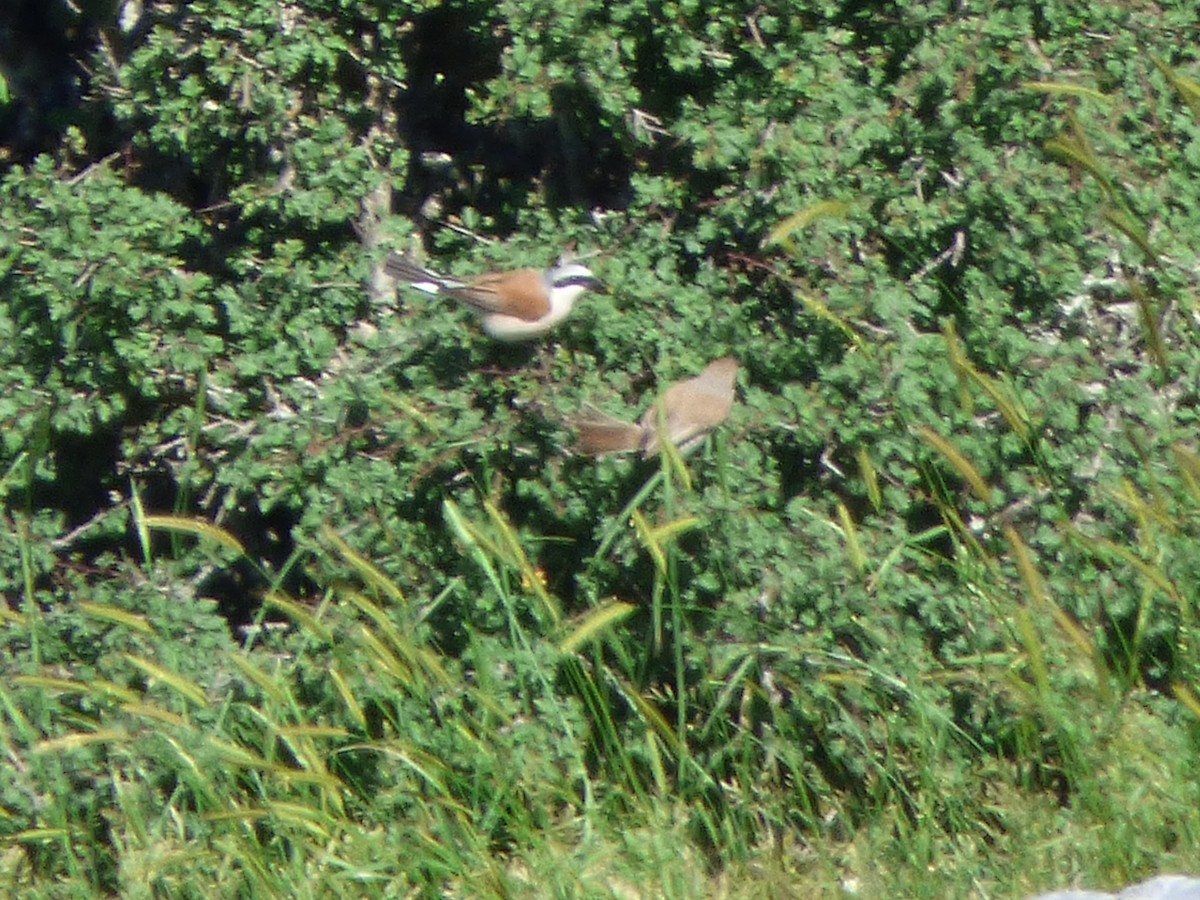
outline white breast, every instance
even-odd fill
[[[586,291],[585,287],[573,284],[552,289],[550,293],[550,311],[539,319],[531,321],[498,313],[486,313],[482,318],[483,330],[497,340],[506,341],[520,341],[540,336],[555,326],[569,315],[577,298]]]

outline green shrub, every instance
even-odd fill
[[[378,893],[747,895],[812,883],[813,895],[1019,896],[1070,881],[1109,886],[1192,860],[1198,842],[1195,555],[1200,457],[1196,448],[1196,71],[1186,4],[1143,9],[1024,3],[996,9],[670,3],[235,4],[209,0],[175,10],[153,5],[124,29],[85,3],[73,39],[91,42],[86,88],[47,156],[6,147],[0,194],[0,483],[3,499],[0,737],[11,765],[0,778],[0,870],[14,892],[194,893],[197,872],[223,893]],[[388,250],[416,251],[455,276],[581,255],[609,285],[544,341],[520,348],[490,344],[464,309],[381,283],[377,266]],[[661,387],[728,353],[742,361],[735,414],[693,457],[592,459],[571,454],[572,420],[587,403],[639,416]]]

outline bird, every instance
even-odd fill
[[[469,306],[480,316],[483,330],[492,337],[504,342],[531,340],[543,335],[569,315],[576,300],[586,292],[607,293],[606,285],[587,268],[577,263],[561,263],[545,270],[531,268],[489,273],[465,280],[443,276],[425,268],[403,255],[392,251],[384,263],[384,272],[395,279],[430,294],[447,296]]]
[[[671,384],[636,424],[613,417],[595,410],[589,411],[589,418],[576,421],[579,450],[588,455],[602,455],[610,453],[640,451],[644,459],[658,453],[662,445],[661,425],[665,427],[668,438],[683,454],[697,447],[710,432],[726,420],[732,408],[736,375],[740,364],[732,357],[722,357],[708,364],[699,375]]]

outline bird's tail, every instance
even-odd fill
[[[437,293],[443,287],[444,279],[435,273],[419,265],[411,259],[395,252],[391,252],[384,263],[384,272],[390,277],[397,280],[429,293]]]
[[[611,416],[596,409],[588,407],[586,418],[582,418],[574,422],[577,434],[577,447],[580,452],[590,455],[602,455],[610,453],[637,451],[641,449],[645,436],[645,430],[640,426]]]

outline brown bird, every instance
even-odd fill
[[[706,436],[728,417],[733,404],[735,381],[740,365],[733,357],[724,357],[711,362],[698,376],[671,384],[635,425],[593,410],[587,419],[576,422],[579,448],[584,453],[598,455],[615,452],[641,451],[643,458],[656,454],[661,447],[660,422],[664,425],[670,440],[682,452],[688,452],[700,444]]]
[[[460,280],[439,275],[394,252],[384,261],[385,274],[427,293],[447,296],[469,306],[480,316],[484,331],[499,340],[509,342],[533,339],[544,334],[569,315],[576,300],[588,290],[606,294],[606,286],[586,267],[573,263],[561,264],[546,270],[526,269],[485,274],[469,280]]]

